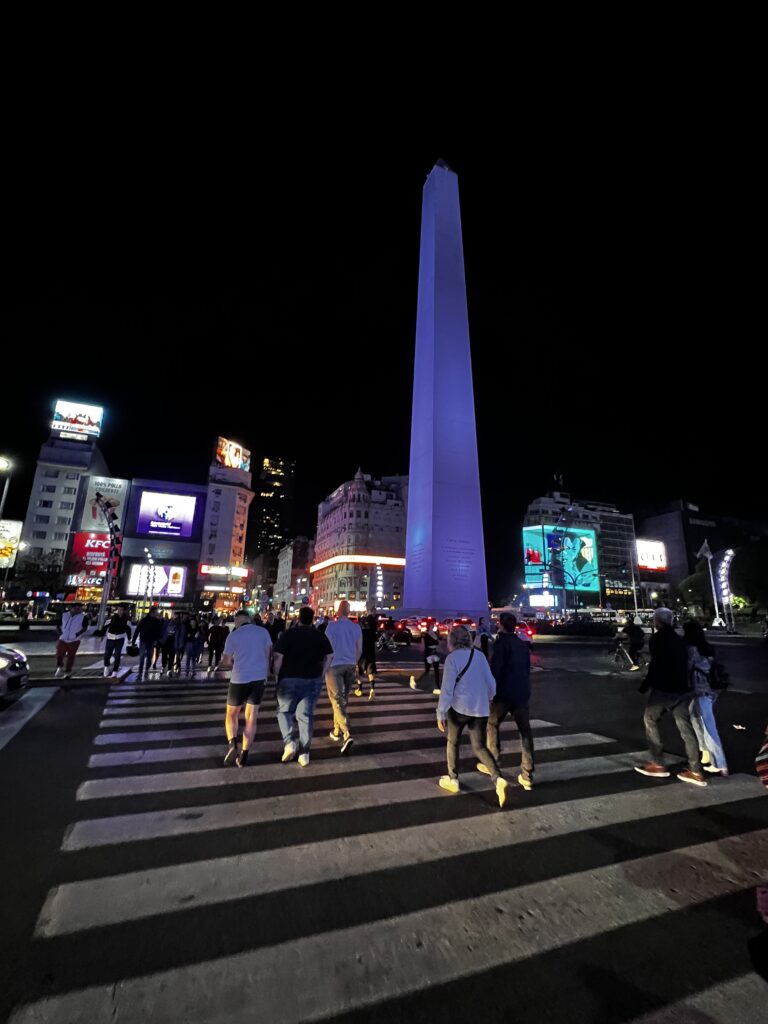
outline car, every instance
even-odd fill
[[[431,616],[420,617],[418,621],[418,629],[419,633],[424,634],[436,626],[437,620]]]
[[[394,638],[396,642],[410,646],[412,642],[413,638],[412,620],[406,619],[396,621]]]
[[[19,620],[18,616],[14,612],[8,611],[0,611],[0,624],[18,624]]]
[[[469,617],[465,616],[451,616],[442,620],[437,624],[438,634],[443,637],[447,637],[453,627],[464,626],[471,631],[474,638],[477,628],[476,622]]]
[[[535,623],[523,621],[517,624],[515,631],[516,635],[530,646],[537,631]]]
[[[29,669],[25,654],[16,649],[0,645],[0,694],[16,691],[29,682]]]

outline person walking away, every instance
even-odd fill
[[[517,779],[519,785],[528,792],[533,788],[534,760],[534,746],[529,707],[531,693],[530,680],[530,647],[516,635],[517,617],[511,613],[501,613],[498,636],[494,644],[490,665],[496,684],[496,693],[491,705],[487,728],[487,746],[497,763],[501,765],[499,727],[508,714],[513,716],[520,736],[522,750],[521,769]],[[479,771],[489,775],[487,766],[481,761],[476,765]]]
[[[317,631],[313,625],[314,612],[308,605],[299,609],[298,625],[281,633],[273,652],[274,671],[277,677],[276,697],[278,722],[284,745],[281,761],[288,762],[297,757],[300,767],[309,765],[315,706],[322,690],[323,678],[333,659],[333,649],[326,635]]]
[[[273,627],[273,644],[277,642],[281,633],[286,629],[286,623],[279,610],[274,616]]]
[[[649,648],[651,659],[647,675],[639,691],[648,693],[644,722],[651,760],[643,765],[635,766],[635,771],[652,778],[667,778],[671,775],[662,762],[664,756],[658,721],[667,713],[671,713],[684,744],[689,768],[677,774],[678,780],[699,786],[708,785],[703,774],[698,745],[691,721],[689,706],[693,695],[688,670],[688,651],[686,645],[673,628],[673,613],[669,608],[660,607],[655,610],[654,619],[656,631],[650,639]]]
[[[199,656],[202,649],[202,635],[201,628],[196,617],[192,616],[187,624],[184,643],[185,665],[185,675],[194,677]]]
[[[134,636],[134,641],[138,641],[139,649],[139,661],[137,675],[137,680],[140,680],[146,676],[145,669],[150,667],[154,648],[162,634],[162,624],[159,609],[151,608],[147,615],[138,623]]]
[[[445,662],[440,698],[437,709],[437,723],[439,731],[447,733],[447,760],[448,774],[439,778],[439,786],[456,795],[460,790],[458,772],[460,742],[463,729],[467,728],[474,755],[485,766],[493,782],[500,808],[506,804],[508,784],[502,773],[497,760],[486,746],[485,737],[491,702],[496,692],[496,683],[487,660],[473,645],[470,631],[465,626],[457,626],[450,631],[448,639],[449,654]]]
[[[82,602],[75,602],[70,610],[64,612],[59,630],[59,634],[56,645],[56,667],[55,678],[71,678],[73,671],[74,665],[81,638],[87,630],[89,623],[87,616],[83,612]]]
[[[628,618],[624,626],[623,630],[628,642],[628,654],[631,661],[630,671],[639,671],[641,667],[639,663],[639,656],[645,641],[645,635],[642,629],[632,618]]]
[[[118,674],[123,647],[126,642],[130,643],[131,635],[131,628],[128,616],[128,608],[122,604],[115,611],[107,627],[104,660],[104,678]],[[114,657],[114,665],[110,667],[111,662]]]
[[[228,690],[225,726],[228,748],[224,760],[225,766],[235,762],[240,769],[246,765],[256,731],[259,707],[264,694],[272,652],[272,643],[268,630],[259,622],[254,622],[246,611],[238,611],[234,618],[234,628],[226,640],[220,668],[232,668]],[[245,721],[241,752],[236,751],[240,710],[245,704]]]
[[[478,624],[477,634],[480,640],[481,649],[484,656],[488,659],[490,646],[492,639],[492,633],[490,625],[485,618],[480,617]]]
[[[694,694],[690,707],[691,720],[701,753],[702,766],[705,771],[725,776],[729,774],[728,767],[714,714],[714,704],[721,690],[712,686],[715,681],[715,650],[707,641],[702,626],[694,621],[687,621],[683,627],[684,640],[688,649],[688,668]]]
[[[333,741],[341,743],[340,753],[346,755],[354,741],[350,734],[347,712],[348,695],[355,685],[356,668],[362,654],[362,631],[359,624],[349,621],[350,605],[348,601],[341,601],[338,610],[338,618],[328,624],[325,634],[331,644],[333,655],[331,665],[326,674],[326,686],[333,710],[333,729],[329,736]]]
[[[225,643],[230,629],[219,620],[221,619],[215,618],[210,627],[208,637],[208,674],[210,674],[218,668],[223,652]]]
[[[375,700],[375,680],[377,668],[376,659],[376,632],[377,622],[375,614],[370,614],[363,617],[360,622],[362,633],[362,656],[358,666],[359,674],[367,677],[370,686],[369,695],[369,700]],[[354,695],[362,697],[362,685],[359,675]]]
[[[169,617],[163,617],[160,642],[162,656],[161,669],[161,675],[165,675],[173,671],[175,663],[175,645],[176,633],[180,620],[180,616],[177,612]]]
[[[423,683],[428,683],[430,672],[434,673],[434,683],[432,689],[432,694],[439,695],[441,690],[440,683],[440,658],[437,652],[439,641],[436,623],[424,633],[422,637],[423,646],[424,670],[417,680],[414,674],[410,676],[409,686],[413,689],[425,689]]]

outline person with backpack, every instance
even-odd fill
[[[690,706],[691,721],[702,755],[702,767],[706,772],[727,776],[729,772],[714,714],[714,704],[719,694],[728,684],[722,667],[716,660],[714,648],[707,642],[702,626],[694,621],[686,621],[683,627],[684,638],[688,651],[688,670],[694,693]]]

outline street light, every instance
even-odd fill
[[[6,501],[11,476],[13,468],[13,463],[11,459],[4,456],[0,456],[0,472],[6,474],[2,496],[0,499],[0,519],[2,519]]]

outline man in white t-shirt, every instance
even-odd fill
[[[333,650],[333,659],[326,676],[326,686],[333,710],[334,725],[329,737],[336,742],[341,742],[340,753],[346,754],[354,741],[350,734],[347,713],[347,703],[350,690],[354,688],[357,672],[357,666],[362,654],[362,631],[359,625],[349,620],[350,605],[348,601],[341,601],[338,610],[338,618],[328,624],[325,634]]]
[[[234,628],[227,638],[219,667],[223,669],[232,668],[228,691],[225,727],[229,746],[223,764],[228,765],[236,761],[238,767],[244,767],[247,762],[249,749],[255,736],[259,706],[262,699],[269,671],[272,649],[272,641],[269,633],[260,623],[256,623],[246,611],[239,611],[234,618]],[[237,739],[239,716],[242,705],[245,704],[245,724],[242,741],[242,750],[237,754]]]

